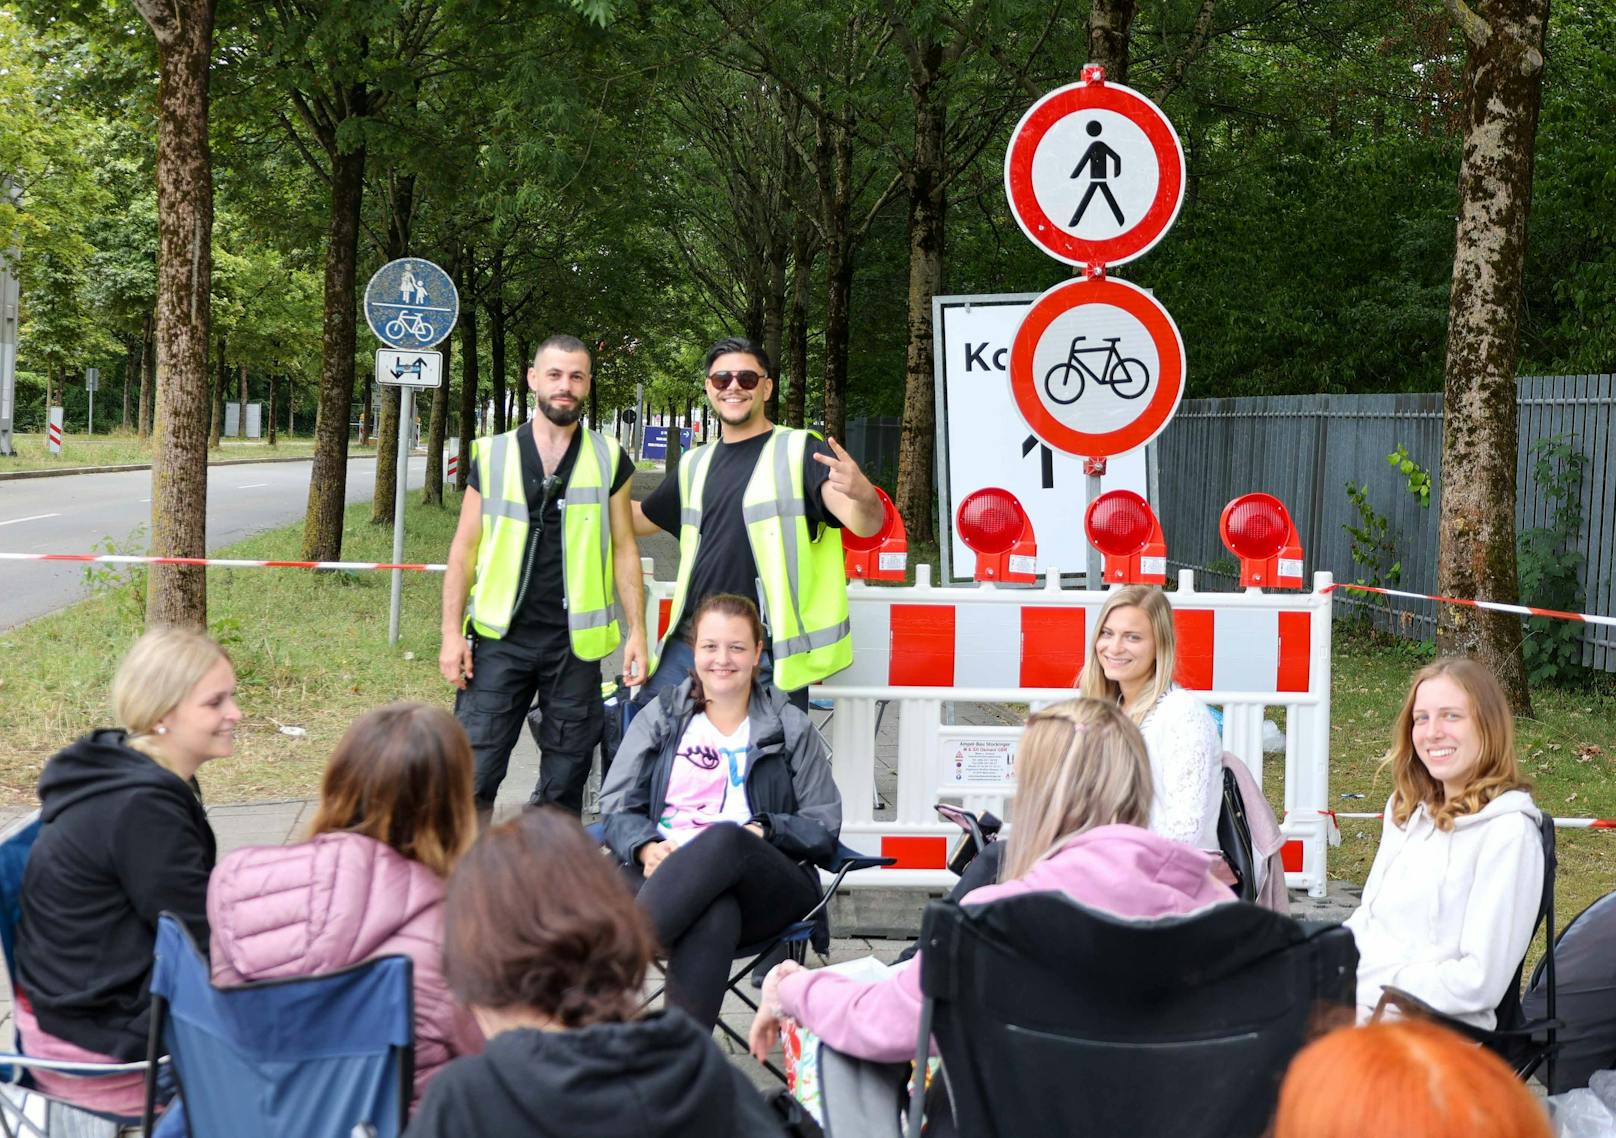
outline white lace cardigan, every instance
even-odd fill
[[[1205,706],[1191,693],[1175,685],[1156,702],[1141,726],[1149,754],[1154,791],[1149,830],[1199,849],[1217,850],[1217,823],[1221,802],[1222,744],[1215,721]]]

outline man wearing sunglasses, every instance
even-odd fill
[[[526,376],[539,413],[505,434],[473,442],[469,478],[443,584],[441,672],[458,690],[454,709],[475,751],[475,800],[482,820],[489,816],[512,749],[536,695],[539,701],[541,769],[531,804],[555,804],[578,815],[602,718],[600,660],[624,645],[624,675],[632,685],[647,673],[641,571],[629,504],[633,464],[614,439],[579,425],[592,380],[589,349],[573,336],[554,336],[542,343]]]
[[[775,426],[765,415],[765,404],[775,387],[766,353],[747,339],[729,337],[714,344],[705,357],[706,395],[721,425],[721,440],[692,449],[679,463],[677,478],[667,478],[642,502],[634,503],[634,529],[642,537],[662,529],[680,538],[680,559],[669,629],[658,647],[642,700],[685,679],[694,660],[687,636],[689,617],[703,598],[722,592],[757,598],[769,632],[761,667],[772,667],[773,682],[806,710],[808,686],[845,667],[853,657],[840,529],[868,537],[880,528],[885,510],[872,484],[840,444],[810,431]]]

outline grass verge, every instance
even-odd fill
[[[140,440],[134,434],[121,431],[90,437],[70,434],[65,437],[62,454],[49,454],[44,434],[19,434],[14,436],[16,456],[0,457],[0,473],[141,464],[153,462],[154,444],[151,439]],[[220,447],[209,452],[209,460],[289,458],[313,456],[314,444],[312,437],[281,437],[273,448],[265,440],[223,439]]]
[[[209,764],[200,776],[210,803],[312,796],[330,749],[356,715],[392,700],[413,699],[449,705],[453,691],[437,674],[440,574],[404,573],[401,639],[396,647],[387,643],[390,579],[388,572],[318,573],[301,570],[209,570],[209,631],[228,648],[237,669],[244,718],[233,757]],[[143,626],[144,574],[138,570],[88,600],[0,635],[0,800],[28,803],[46,758],[87,730],[112,722],[107,696],[115,666]],[[420,506],[412,497],[406,523],[405,561],[443,561],[452,535],[459,499],[450,492],[444,509]],[[391,561],[391,527],[371,526],[368,501],[347,508],[343,559]],[[301,524],[274,530],[219,551],[218,557],[289,560],[299,555]],[[303,737],[282,734],[281,726],[304,728]]]

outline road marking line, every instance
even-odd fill
[[[35,515],[7,520],[5,521],[0,521],[0,526],[4,526],[38,520],[42,520],[61,516],[60,513],[47,513],[45,514]]]

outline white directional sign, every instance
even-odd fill
[[[1176,132],[1160,109],[1137,91],[1101,80],[1060,87],[1037,101],[1019,121],[1006,154],[1005,186],[1012,213],[1027,236],[1052,256],[1074,265],[1118,265],[1142,255],[1159,241],[1178,215],[1185,189],[1185,162]]]
[[[438,388],[441,384],[442,357],[440,352],[390,349],[377,349],[375,377],[379,384],[417,388]]]

